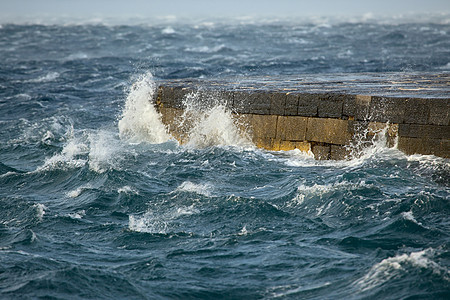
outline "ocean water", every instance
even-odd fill
[[[338,73],[390,72],[390,76],[421,72],[448,73],[450,69],[450,23],[443,18],[404,22],[396,20],[370,21],[274,21],[249,20],[170,22],[130,25],[80,24],[0,24],[0,299],[429,299],[450,299],[450,163],[448,159],[420,155],[406,156],[395,148],[387,148],[382,139],[347,161],[317,161],[309,154],[298,152],[271,152],[255,148],[240,124],[234,123],[230,112],[220,105],[201,111],[196,110],[196,96],[186,98],[187,111],[198,118],[186,144],[180,145],[167,133],[149,99],[160,79],[185,78],[244,78],[256,76]]]

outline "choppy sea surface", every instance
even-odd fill
[[[442,158],[418,155],[408,156],[379,142],[352,159],[344,161],[315,161],[311,155],[296,152],[271,152],[255,148],[233,122],[230,112],[220,105],[201,112],[187,144],[181,146],[167,133],[149,100],[159,79],[198,77],[208,78],[336,73],[390,72],[390,75],[420,72],[442,73],[450,71],[450,23],[441,19],[412,22],[342,21],[338,22],[233,20],[217,22],[170,22],[134,25],[76,24],[0,24],[0,299],[273,299],[450,299],[450,161]]]

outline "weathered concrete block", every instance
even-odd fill
[[[286,97],[285,102],[285,106],[284,115],[294,116],[297,115],[298,111],[298,94],[287,94]]]
[[[373,121],[385,122],[398,123],[403,123],[404,119],[405,111],[405,98],[392,98],[372,96],[370,104],[370,119]]]
[[[344,99],[345,97],[344,95],[332,94],[331,93],[327,94],[319,95],[318,110],[318,117],[322,117],[341,118],[342,116]]]
[[[295,141],[304,141],[306,137],[307,122],[308,122],[306,117],[294,116],[278,116],[277,130],[276,139]]]
[[[368,120],[369,118],[370,104],[372,96],[360,95],[347,95],[349,96],[344,98],[343,107],[343,116],[356,120]]]
[[[251,123],[252,133],[254,138],[265,138],[265,139],[269,138],[273,139],[276,138],[277,126],[277,120],[278,116],[272,115],[252,115],[251,119]]]
[[[450,99],[427,99],[429,104],[429,118],[428,123],[434,125],[450,125]]]
[[[410,137],[426,139],[450,139],[450,126],[429,125],[407,124],[399,124],[398,134],[402,137]]]
[[[299,94],[298,97],[298,108],[297,115],[301,116],[314,117],[318,115],[318,111],[319,95],[317,94]]]
[[[286,94],[284,93],[272,93],[270,96],[270,114],[275,115],[284,115],[285,104],[286,100]]]
[[[400,136],[398,140],[398,149],[409,155],[415,154],[434,155],[446,158],[450,158],[450,139],[438,139],[420,138],[408,137]]]
[[[306,137],[306,141],[312,141],[332,144],[345,145],[349,143],[352,137],[350,130],[349,121],[345,120],[325,118],[308,118]]]
[[[427,124],[428,122],[429,114],[430,110],[429,105],[427,99],[410,98],[405,100],[405,106],[404,123],[415,124]]]
[[[320,160],[326,160],[330,159],[330,149],[331,149],[330,145],[315,145],[313,146],[312,147],[312,151],[314,155],[314,158]]]
[[[348,158],[350,154],[350,150],[344,146],[332,145],[331,144],[330,153],[330,159],[335,160],[343,160]]]

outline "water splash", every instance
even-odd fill
[[[396,124],[369,122],[362,122],[355,125],[355,131],[351,143],[346,147],[349,152],[348,158],[354,160],[362,159],[363,160],[370,158],[377,154],[385,151],[390,148],[397,149],[398,141],[397,133],[398,127]]]
[[[227,108],[226,102],[220,98],[219,94],[206,96],[200,92],[187,94],[183,100],[184,111],[183,114],[177,122],[177,126],[183,129],[185,133],[183,137],[183,141],[186,146],[192,148],[203,148],[213,146],[230,146],[248,148],[253,148],[253,144],[245,130],[245,126],[239,123],[237,116],[233,115],[231,111]]]
[[[136,143],[144,142],[157,143],[162,143],[171,139],[171,138],[162,122],[160,116],[151,102],[155,92],[155,83],[151,73],[145,73],[139,77],[137,81],[132,86],[128,94],[123,112],[118,124],[120,137]]]

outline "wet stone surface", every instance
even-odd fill
[[[441,73],[422,73],[418,74],[410,73],[384,73],[330,74],[287,76],[250,77],[240,78],[222,78],[217,80],[207,79],[176,79],[168,81],[160,81],[161,85],[193,89],[229,91],[263,92],[302,93],[332,93],[356,95],[364,95],[394,97],[423,98],[449,98],[450,92],[450,73],[445,72]]]

